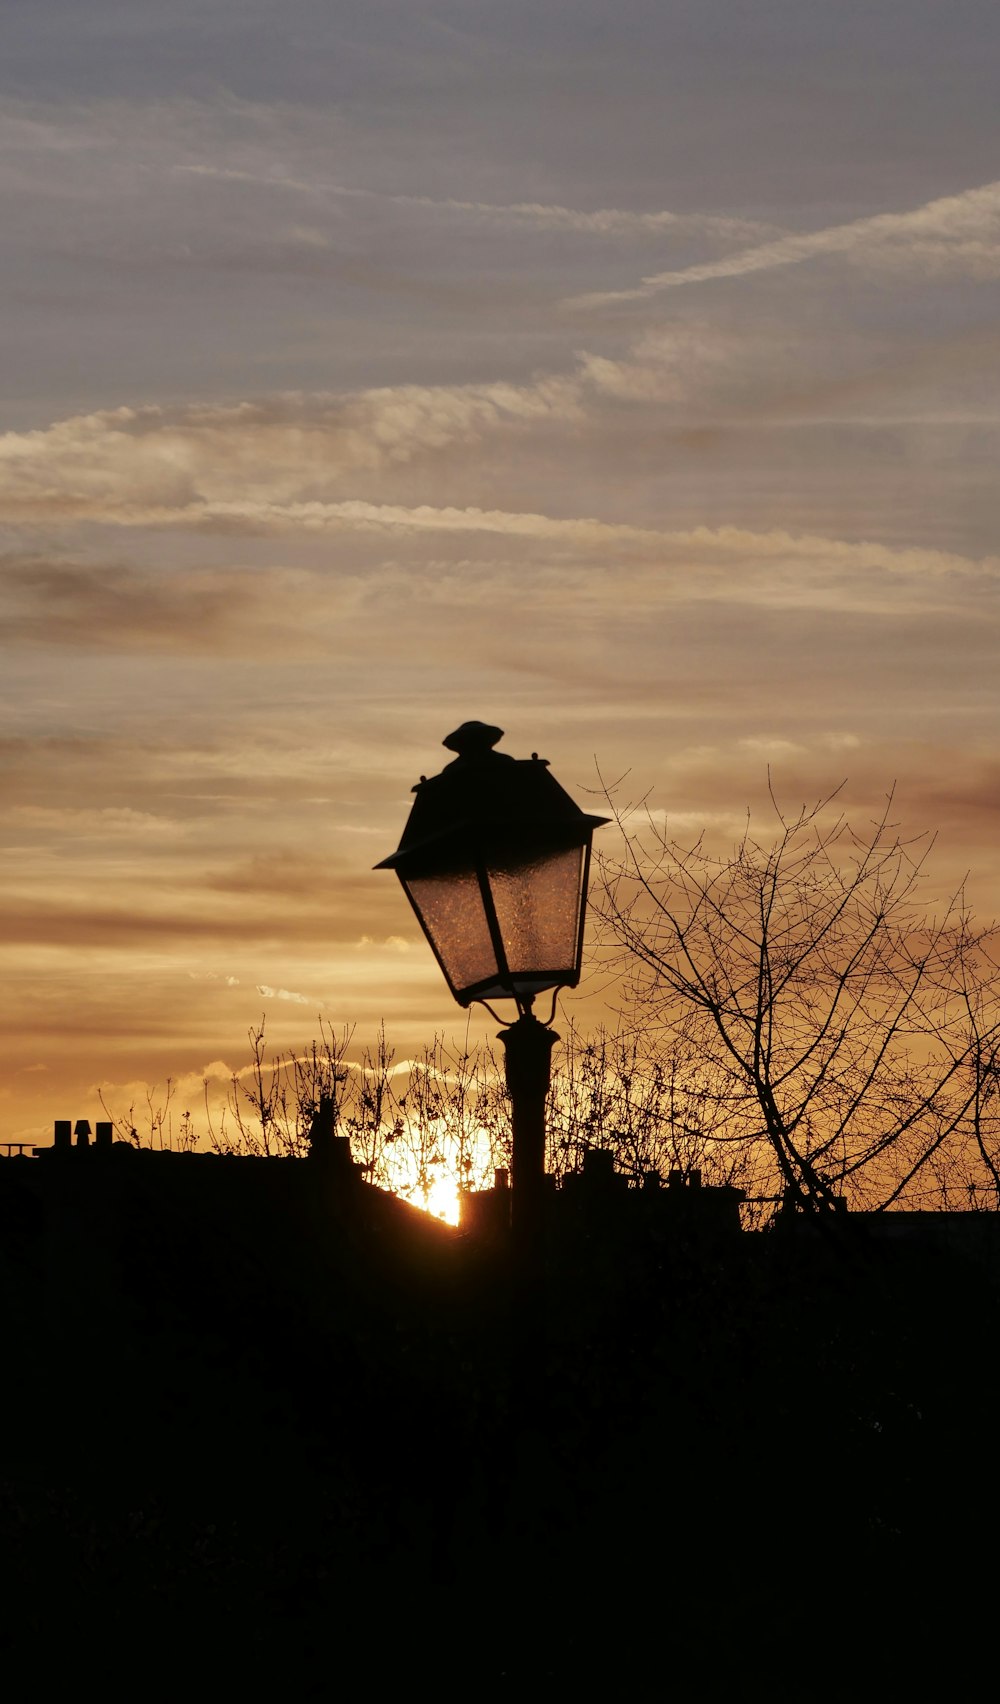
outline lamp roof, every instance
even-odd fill
[[[551,774],[546,760],[533,753],[530,759],[518,759],[493,749],[502,736],[502,729],[477,721],[468,721],[446,737],[442,744],[457,754],[436,777],[423,777],[413,790],[415,799],[397,851],[375,867],[402,869],[434,850],[444,851],[446,843],[462,844],[490,838],[544,840],[583,845],[597,827],[609,819],[585,814]]]

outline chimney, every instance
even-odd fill
[[[318,1106],[313,1114],[309,1134],[309,1158],[329,1162],[334,1150],[335,1122],[335,1103],[332,1096],[321,1095]]]

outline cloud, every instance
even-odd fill
[[[0,435],[0,517],[12,521],[99,517],[111,509],[137,516],[175,512],[192,504],[237,504],[248,490],[270,502],[285,502],[323,492],[346,473],[377,470],[500,429],[575,418],[579,410],[580,381],[555,375],[523,386],[500,382],[460,386],[400,385],[338,396],[289,394],[262,401],[213,406],[121,408],[65,419],[41,430]]]
[[[561,433],[566,455],[577,458],[580,484],[615,455],[621,460],[664,432],[679,454],[722,457],[722,472],[731,472],[719,436],[752,421],[778,425],[835,420],[885,429],[935,423],[943,430],[995,425],[999,416],[980,382],[997,340],[991,327],[909,340],[891,350],[858,335],[833,339],[794,327],[767,326],[750,334],[742,323],[695,318],[650,328],[617,357],[585,350],[563,371],[541,372],[528,382],[390,386],[338,393],[287,392],[251,401],[107,409],[0,436],[0,521],[19,528],[90,522],[129,527],[184,528],[208,532],[322,531],[333,526],[485,531],[490,510],[385,502],[386,473],[403,493],[455,484],[455,466],[480,485],[477,451],[486,441],[508,468],[525,440],[549,456]],[[125,569],[105,564],[85,594],[95,608],[103,595],[110,634],[126,629],[137,588]],[[214,602],[240,596],[240,587],[223,576],[193,588],[192,625],[214,628]],[[54,625],[70,620],[72,599],[84,595],[80,574],[60,587],[60,566],[38,562],[33,570],[51,581]],[[881,393],[896,413],[865,414],[865,403]],[[489,530],[524,535],[526,528],[510,515]],[[622,404],[660,410],[650,418],[625,419]],[[533,519],[526,531],[540,537],[543,522]],[[751,454],[745,441],[736,457]]]
[[[63,839],[98,839],[102,841],[153,839],[159,842],[181,836],[186,832],[185,825],[166,817],[125,807],[105,807],[93,808],[15,804],[10,807],[9,819],[13,827],[47,835],[54,834]]]
[[[633,341],[624,360],[581,350],[578,357],[580,378],[599,397],[632,403],[685,404],[685,424],[704,415],[708,406],[748,399],[758,412],[765,403],[778,373],[783,380],[815,358],[815,344],[784,329],[779,335],[757,328],[751,337],[744,326],[729,326],[704,319],[691,319],[648,330]]]
[[[119,378],[119,394],[152,368],[169,395],[197,387],[196,347],[240,344],[242,364],[271,363],[275,338],[299,350],[321,324],[334,333],[351,324],[350,363],[357,366],[365,348],[376,372],[385,364],[383,298],[404,298],[415,326],[440,313],[459,314],[459,343],[470,314],[539,313],[572,287],[586,288],[601,250],[614,246],[640,256],[651,242],[695,258],[772,237],[781,228],[736,216],[740,209],[679,211],[608,204],[596,207],[514,193],[506,198],[461,194],[468,175],[460,166],[443,179],[437,160],[385,161],[344,114],[241,101],[221,93],[215,99],[46,103],[0,99],[0,202],[17,260],[7,299],[13,325],[25,320],[29,340],[61,319],[61,338],[90,318],[95,339],[112,351],[119,340],[108,333],[111,303],[148,325],[153,341]],[[332,350],[322,337],[310,348],[310,363],[328,361]],[[283,292],[288,279],[312,301],[310,310]],[[535,188],[536,173],[512,178],[512,189]],[[438,185],[450,181],[459,194],[441,194]]]
[[[205,879],[213,891],[241,895],[258,903],[291,902],[302,901],[314,906],[318,895],[334,895],[342,886],[342,873],[332,869],[329,856],[323,857],[284,850],[259,853]]]
[[[984,278],[1000,277],[1000,180],[947,197],[939,198],[909,211],[871,216],[813,232],[780,237],[718,260],[648,275],[639,285],[627,289],[587,293],[569,299],[567,306],[590,308],[646,299],[678,286],[746,276],[753,273],[800,264],[813,259],[840,256],[876,268],[896,270],[903,266],[925,272]]]
[[[62,558],[0,558],[0,617],[6,642],[88,653],[141,653],[222,663],[227,658],[354,658],[361,634],[377,635],[382,662],[448,656],[469,646],[482,658],[496,645],[510,653],[508,624],[496,621],[497,600],[508,594],[511,609],[565,624],[571,610],[576,649],[608,619],[617,626],[684,607],[724,609],[750,606],[842,617],[852,610],[896,616],[982,605],[978,621],[988,622],[987,598],[1000,570],[1000,559],[873,541],[847,541],[818,534],[727,527],[668,530],[584,517],[367,503],[262,504],[251,500],[239,505],[201,505],[156,513],[161,525],[244,534],[300,535],[319,540],[340,533],[394,541],[393,557],[310,568],[153,568]],[[161,835],[161,812],[143,807],[64,815],[64,806],[31,806],[17,820],[22,831],[59,823],[67,834]],[[254,759],[254,780],[273,785],[277,762],[287,783],[300,787],[301,756],[283,752]],[[204,790],[216,773],[209,753],[190,753],[188,776],[160,773],[160,785]],[[98,766],[102,752],[71,738],[57,741],[47,760]],[[104,507],[94,517],[125,527],[149,523],[152,512]],[[3,753],[13,781],[16,766],[37,761],[14,742]],[[470,554],[470,546],[502,538],[506,554]],[[558,646],[551,667],[571,666],[573,657]],[[272,884],[280,873],[269,865],[258,878]],[[220,770],[215,779],[229,789],[235,778]],[[532,635],[524,634],[520,652],[530,655]],[[249,868],[239,881],[259,880]]]
[[[308,628],[311,601],[317,592],[317,575],[278,566],[260,570],[205,566],[157,572],[127,562],[15,554],[0,558],[0,614],[5,639],[23,644],[100,652],[140,650],[176,655],[221,657],[272,649],[280,633]],[[357,593],[349,581],[334,592],[327,586],[323,601],[328,615],[345,615]]]
[[[244,910],[206,912],[204,892],[192,883],[186,890],[175,880],[172,908],[151,909],[140,869],[129,872],[128,899],[123,903],[106,888],[78,901],[68,896],[48,899],[11,891],[0,902],[0,918],[8,944],[56,947],[68,952],[90,949],[131,952],[142,945],[171,952],[185,942],[189,948],[205,942],[223,942],[235,945],[296,942],[308,946],[320,938],[333,947],[354,945],[358,916],[342,904],[338,916],[332,904],[318,903],[293,909],[276,903],[267,914],[248,918]],[[369,886],[364,896],[373,910],[382,902]]]
[[[624,207],[583,208],[527,199],[506,201],[384,190],[331,177],[315,168],[336,139],[340,156],[350,157],[349,139],[336,117],[220,96],[211,102],[174,98],[137,103],[119,99],[60,105],[6,99],[0,102],[0,130],[6,183],[63,199],[71,188],[93,200],[98,169],[120,181],[139,181],[152,175],[174,184],[233,186],[313,203],[354,203],[528,231],[563,232],[610,239],[697,235],[728,242],[747,242],[775,234],[774,224],[709,210],[678,211]]]
[[[895,556],[875,543],[842,544],[776,529],[758,533],[732,526],[673,531],[591,516],[556,516],[536,511],[330,497],[328,488],[347,472],[404,462],[419,453],[495,430],[555,421],[561,426],[580,418],[583,379],[551,377],[527,386],[399,387],[338,398],[296,396],[222,407],[119,409],[63,421],[42,430],[0,436],[0,520],[21,526],[76,520],[127,528],[165,528],[224,534],[321,534],[335,531],[486,535],[579,551],[607,548],[700,555],[704,546],[727,557],[807,560],[849,550],[890,566]],[[70,570],[60,561],[11,561],[7,587],[13,622],[29,620],[17,602],[35,582],[48,589],[54,627],[71,618],[74,600],[83,598],[96,619],[103,605],[111,632],[149,621],[156,598],[170,593],[120,565]],[[252,617],[257,583],[227,569],[214,576],[201,572],[183,588],[192,594],[190,629],[212,629],[223,606]],[[661,338],[648,346],[681,366],[717,364],[704,339]],[[932,569],[948,563],[941,552],[910,550],[906,562]],[[632,369],[592,364],[590,374],[608,387]],[[270,588],[294,597],[303,587],[290,570],[283,585]]]
[[[498,203],[480,200],[434,197],[429,195],[388,193],[321,179],[305,180],[280,173],[263,173],[199,163],[180,166],[174,169],[198,177],[249,184],[290,194],[360,200],[439,213],[472,216],[479,220],[551,231],[564,231],[602,237],[657,236],[669,231],[678,234],[702,234],[729,241],[746,240],[772,233],[774,228],[758,221],[699,211],[683,213],[616,208],[580,209],[551,203],[531,202]]]
[[[875,541],[851,542],[776,529],[759,533],[731,526],[674,531],[607,521],[594,517],[557,517],[539,513],[361,502],[271,504],[248,500],[241,503],[196,505],[177,511],[146,511],[142,518],[107,508],[99,518],[122,524],[177,524],[204,528],[318,532],[373,529],[411,534],[486,534],[586,552],[614,546],[696,567],[709,562],[774,569],[789,565],[795,572],[814,564],[920,575],[929,578],[956,573],[994,576],[1000,569],[1000,558],[970,559],[958,554],[916,547],[900,549]],[[792,599],[805,596],[812,605],[815,589],[789,577],[784,594]],[[579,585],[579,600],[616,594],[604,580],[597,586]],[[739,586],[727,582],[725,596],[739,598]],[[481,597],[481,590],[473,586],[473,596]]]

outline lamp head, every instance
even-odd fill
[[[575,986],[579,982],[591,841],[595,828],[608,819],[584,814],[551,774],[547,762],[536,755],[522,761],[494,749],[503,731],[480,721],[465,722],[442,742],[457,755],[438,775],[422,779],[414,789],[414,803],[397,851],[375,867],[395,870],[456,1000],[465,1007],[477,999],[513,998],[524,1004],[545,989]]]

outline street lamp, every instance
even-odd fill
[[[464,1008],[476,1001],[513,999],[519,1016],[501,1032],[512,1111],[512,1226],[517,1240],[533,1243],[543,1209],[545,1129],[544,1110],[556,1033],[533,1016],[533,1000],[543,991],[575,986],[579,983],[591,843],[594,829],[608,819],[584,814],[550,773],[546,761],[536,755],[521,761],[494,750],[503,730],[474,721],[463,724],[442,743],[457,755],[438,776],[422,777],[398,850],[375,867],[395,870],[454,997]]]

